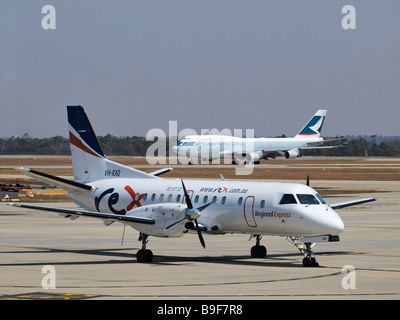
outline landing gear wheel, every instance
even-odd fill
[[[251,256],[254,258],[263,258],[266,256],[267,252],[267,251],[265,247],[266,246],[260,245],[260,241],[262,237],[261,235],[252,235],[249,240],[253,237],[257,238],[256,239],[256,245],[251,248]]]
[[[153,258],[153,254],[152,251],[147,249],[147,250],[140,249],[136,254],[137,260],[140,263],[148,263],[152,262]]]
[[[318,261],[317,263],[316,260],[314,257],[310,256],[311,257],[305,257],[303,260],[303,266],[306,267],[319,267]]]
[[[251,249],[251,256],[254,258],[265,258],[267,251],[265,246],[261,245],[262,246],[253,246]]]
[[[140,232],[139,239],[137,240],[142,241],[142,249],[139,250],[136,255],[138,263],[151,263],[153,259],[153,254],[151,250],[146,249],[146,245],[148,241],[148,235]]]

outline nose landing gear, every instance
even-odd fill
[[[317,262],[316,261],[315,257],[311,256],[306,256],[303,260],[303,266],[306,267],[319,267],[319,263]]]
[[[307,242],[303,243],[300,238],[296,237],[288,237],[287,239],[294,245],[295,245],[298,249],[304,256],[303,260],[302,262],[304,267],[319,267],[319,264],[316,260],[313,254],[312,247],[317,243]]]
[[[305,256],[302,262],[304,267],[319,267],[319,265],[315,258],[311,249],[315,243],[306,243],[304,244],[306,248],[302,250],[302,252],[304,255]]]

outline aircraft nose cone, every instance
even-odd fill
[[[328,224],[329,234],[336,235],[340,234],[344,229],[344,224],[341,218],[337,215],[331,219],[330,220]]]

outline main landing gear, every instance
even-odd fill
[[[151,263],[153,259],[153,254],[151,250],[146,249],[146,245],[148,241],[148,235],[146,234],[140,233],[139,239],[137,240],[142,241],[142,249],[139,250],[136,255],[138,263]]]
[[[256,245],[251,248],[251,256],[254,258],[263,258],[266,256],[267,252],[266,247],[262,245],[260,245],[260,241],[262,237],[263,236],[257,235],[256,235],[251,236],[256,238]]]

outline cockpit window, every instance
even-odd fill
[[[183,141],[179,141],[177,145],[178,146],[195,146],[198,144],[195,142],[189,142]]]
[[[314,195],[310,194],[297,194],[297,197],[300,203],[303,204],[309,204],[307,205],[314,204],[320,204],[317,199],[316,199]]]
[[[296,204],[297,202],[293,194],[284,194],[281,199],[279,203],[280,204]]]
[[[326,204],[326,203],[322,197],[318,194],[315,194],[315,195],[322,204]]]

